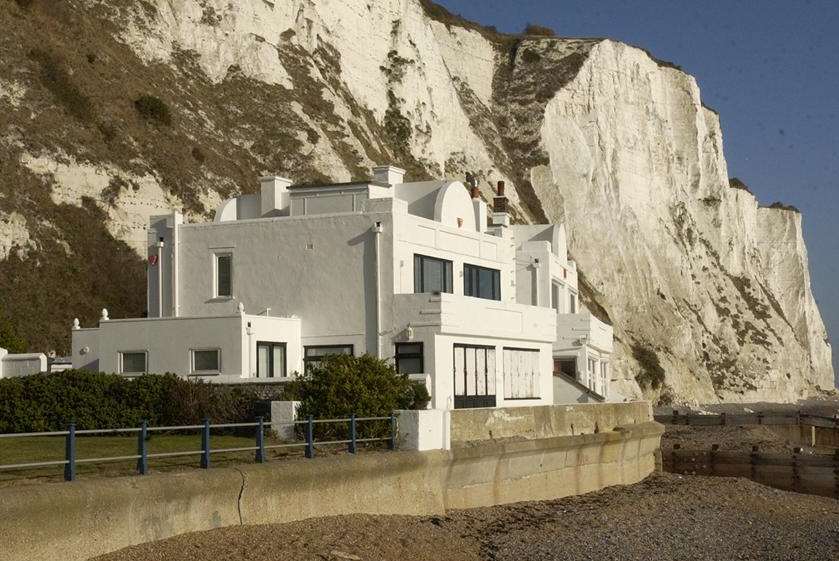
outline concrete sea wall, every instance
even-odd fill
[[[663,426],[641,416],[632,423],[595,433],[529,438],[508,438],[458,443],[452,450],[380,452],[337,455],[237,467],[6,488],[0,490],[0,557],[5,561],[82,560],[131,545],[230,525],[280,523],[313,517],[356,513],[419,515],[441,515],[448,510],[554,498],[597,490],[609,485],[637,483],[653,471]]]

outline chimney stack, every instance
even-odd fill
[[[259,177],[260,187],[260,217],[277,216],[287,214],[290,202],[290,197],[288,192],[288,188],[292,183],[291,179],[275,176]]]
[[[403,183],[405,172],[405,170],[391,165],[380,165],[372,168],[373,176],[373,180],[377,182],[392,185]]]
[[[508,212],[508,198],[504,195],[505,189],[505,181],[497,181],[497,194],[493,200],[493,204],[492,225],[495,227],[504,228],[509,227],[510,223]]]

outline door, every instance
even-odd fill
[[[273,342],[257,342],[257,378],[281,378],[286,377],[286,344]]]
[[[495,347],[459,344],[455,344],[453,349],[454,403],[454,408],[466,408],[495,407],[496,403],[495,386]]]

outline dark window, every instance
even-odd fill
[[[501,300],[500,281],[500,271],[493,269],[468,264],[464,264],[464,295],[487,299],[497,300]]]
[[[286,343],[264,342],[257,342],[257,377],[262,378],[279,378],[287,376],[286,361]]]
[[[560,372],[575,379],[576,379],[577,375],[576,368],[576,358],[569,358],[565,359],[561,358],[554,358],[554,372]]]
[[[221,297],[228,297],[232,296],[232,255],[228,254],[221,254],[216,256],[216,296]]]
[[[423,343],[397,343],[395,356],[396,368],[399,373],[410,374],[424,373],[424,366]]]
[[[569,313],[573,314],[577,313],[577,296],[574,292],[570,293],[569,304]]]
[[[128,374],[141,374],[147,372],[147,353],[144,351],[138,351],[136,352],[124,352],[120,353],[120,372]]]
[[[323,345],[319,346],[306,346],[304,349],[304,366],[307,371],[314,365],[320,362],[324,357],[334,355],[354,355],[354,350],[353,345]]]
[[[452,272],[452,263],[451,261],[420,255],[414,255],[414,289],[415,293],[429,293],[440,292],[453,293]]]
[[[220,370],[220,349],[204,349],[202,350],[192,350],[192,373],[218,373]]]

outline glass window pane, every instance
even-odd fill
[[[405,374],[412,374],[423,373],[422,358],[403,358],[398,359],[398,372]]]
[[[207,371],[208,372],[217,372],[219,369],[219,351],[216,349],[212,350],[197,350],[193,351],[193,370],[197,372]]]
[[[352,346],[347,345],[345,346],[314,346],[306,347],[305,352],[305,358],[318,358],[329,355],[339,355],[341,354],[352,355]]]
[[[417,354],[417,353],[421,354],[423,350],[423,343],[399,343],[397,349],[398,355],[403,355],[412,353]]]
[[[425,259],[423,264],[424,292],[442,292],[444,284],[443,275],[443,267],[441,262],[436,260]]]
[[[414,255],[414,293],[420,293],[443,292],[452,293],[452,264],[450,261],[418,255]]]
[[[285,347],[282,345],[274,345],[272,349],[273,367],[272,371],[270,374],[271,377],[285,377]]]
[[[414,258],[414,293],[423,293],[424,291],[422,285],[422,260],[421,256],[415,255]]]
[[[269,352],[269,347],[266,345],[258,345],[257,350],[257,377],[266,377],[270,367],[269,364],[270,357]]]
[[[133,352],[131,353],[122,353],[122,373],[146,373],[146,352]]]
[[[232,296],[232,255],[218,255],[216,264],[217,272],[217,296]]]
[[[486,269],[479,269],[479,289],[478,287],[479,297],[489,299],[493,298],[493,271]]]

